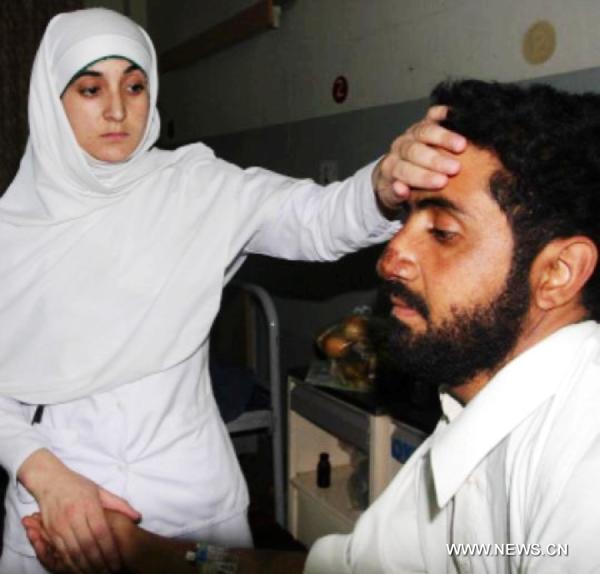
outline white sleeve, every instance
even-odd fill
[[[27,457],[40,448],[45,448],[49,446],[48,442],[27,417],[27,412],[31,409],[15,400],[0,396],[0,464],[8,472],[11,481],[16,481],[18,470]]]
[[[390,221],[381,214],[372,185],[372,174],[375,162],[358,171],[355,175],[342,182],[335,182],[323,188],[311,180],[294,180],[262,170],[254,171],[253,175],[263,175],[265,187],[273,189],[275,194],[280,196],[262,222],[259,228],[244,249],[244,253],[254,253],[295,260],[330,261],[356,250],[386,241],[401,227],[399,221]]]
[[[346,535],[332,534],[319,539],[314,544],[311,548],[306,561],[303,574],[350,574],[351,572],[347,559],[348,546],[350,539],[350,535]]]

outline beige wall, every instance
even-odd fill
[[[356,0],[296,0],[284,5],[281,27],[201,61],[191,68],[166,75],[162,82],[163,115],[175,120],[178,141],[231,132],[415,99],[426,96],[435,83],[449,76],[467,76],[503,80],[518,80],[596,66],[600,60],[600,2],[594,0]],[[148,0],[147,12],[148,26],[160,49],[171,46],[244,7],[252,0],[179,0],[175,2]],[[522,55],[523,36],[530,25],[541,19],[550,21],[556,29],[557,48],[548,62],[538,65],[529,64]],[[331,99],[331,84],[339,73],[348,76],[351,95],[345,104],[337,105]]]

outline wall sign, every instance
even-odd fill
[[[347,98],[349,90],[349,86],[348,81],[346,77],[340,74],[334,81],[332,88],[332,96],[335,102],[339,104],[344,102]]]
[[[555,51],[557,42],[555,27],[549,22],[544,20],[533,23],[527,31],[523,39],[522,50],[525,60],[529,63],[535,65],[542,64],[551,58]]]

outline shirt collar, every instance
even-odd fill
[[[442,509],[456,493],[465,480],[488,453],[520,423],[540,405],[555,394],[561,382],[577,362],[567,359],[577,353],[582,343],[599,326],[594,321],[564,327],[520,355],[498,372],[467,406],[463,407],[449,395],[442,395],[442,406],[448,425],[433,436],[431,451],[431,465],[438,507]]]

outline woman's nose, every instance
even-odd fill
[[[406,238],[404,235],[405,230],[401,230],[389,242],[377,263],[377,271],[380,277],[385,280],[395,280],[412,281],[417,278],[419,272],[415,254],[408,248]]]
[[[104,115],[105,119],[115,121],[121,121],[125,118],[126,114],[126,109],[125,104],[121,95],[119,94],[110,94],[105,109]]]

